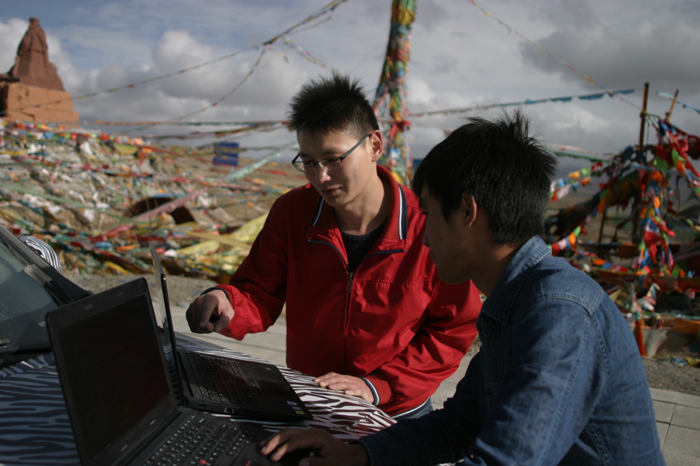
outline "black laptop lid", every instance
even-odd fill
[[[57,367],[82,465],[115,464],[134,453],[138,443],[155,433],[178,407],[167,375],[162,352],[158,340],[147,282],[141,278],[65,306],[47,314],[47,325],[56,360]]]
[[[163,351],[169,371],[172,375],[171,379],[174,383],[176,392],[178,390],[183,395],[183,376],[177,363],[177,348],[172,317],[169,304],[166,277],[160,261],[154,246],[151,247],[152,260],[158,298],[158,303],[157,308],[159,312],[157,316],[158,325],[163,329],[161,341]]]
[[[151,251],[155,282],[156,282],[157,295],[159,302],[157,307],[158,311],[157,322],[161,328],[165,329],[169,326],[172,326],[169,311],[169,305],[166,281],[166,277],[160,261],[154,246],[151,246]]]

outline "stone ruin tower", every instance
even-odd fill
[[[0,108],[4,113],[1,117],[7,121],[16,121],[42,123],[56,123],[69,125],[77,125],[80,115],[74,111],[70,93],[66,93],[55,66],[49,62],[46,36],[37,18],[30,18],[29,27],[18,47],[14,65],[7,74],[0,74]],[[32,107],[41,103],[41,107]]]

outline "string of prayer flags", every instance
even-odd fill
[[[282,33],[277,35],[271,39],[270,39],[261,45],[268,45],[274,43],[278,39],[283,36],[288,35],[293,31],[309,23],[323,15],[333,13],[336,8],[343,3],[344,3],[348,0],[333,0],[318,11],[288,29]]]
[[[700,113],[700,108],[696,107],[693,106],[687,103],[681,101],[677,99],[674,95],[664,92],[657,91],[656,94],[667,99],[674,100],[675,98],[676,104],[680,105],[684,108],[689,108],[693,110],[698,113]]]
[[[272,153],[249,165],[231,173],[226,179],[230,181],[242,178],[246,176],[253,171],[271,161],[276,159],[280,157],[282,153],[288,150],[294,151],[299,149],[298,142],[293,142],[283,148]]]
[[[419,117],[435,115],[444,115],[465,113],[478,110],[482,110],[515,106],[531,105],[552,102],[562,102],[566,103],[571,101],[575,98],[589,101],[602,99],[606,95],[611,97],[624,94],[630,94],[636,91],[636,89],[628,89],[624,90],[607,91],[593,94],[575,95],[560,97],[556,97],[536,99],[527,99],[513,102],[478,105],[469,107],[437,110],[414,113],[410,113],[410,117]]]
[[[254,125],[248,125],[238,128],[227,130],[219,130],[204,132],[199,131],[190,133],[182,134],[158,135],[150,136],[150,139],[156,140],[171,139],[196,139],[207,138],[213,136],[217,138],[227,137],[248,132],[262,132],[271,131],[275,129],[284,127],[283,122],[261,122],[260,124]]]
[[[307,51],[300,46],[295,43],[288,37],[283,35],[281,37],[286,45],[295,50],[304,58],[308,61],[324,68],[328,68],[329,66],[325,61],[319,58],[312,55]]]

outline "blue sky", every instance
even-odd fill
[[[591,102],[550,103],[526,106],[542,139],[551,143],[575,146],[602,153],[617,152],[637,142],[643,82],[651,82],[650,112],[663,114],[671,103],[654,95],[655,90],[672,93],[679,88],[679,99],[700,108],[700,4],[693,0],[625,0],[535,1],[482,0],[477,3],[519,32],[575,67],[576,73],[524,41],[465,0],[420,0],[412,37],[412,54],[408,76],[409,108],[415,112],[591,93],[600,89],[582,78],[582,72],[609,89],[639,89],[627,97],[631,104],[609,98]],[[67,2],[36,0],[3,3],[0,12],[0,72],[8,71],[30,17],[38,17],[49,38],[50,59],[56,65],[68,91],[76,95],[129,84],[177,70],[262,43],[323,7],[330,0],[261,1],[225,0],[121,0],[83,0]],[[94,119],[117,121],[167,120],[210,105],[232,89],[251,68],[259,52],[249,51],[190,73],[127,90],[74,102],[87,128]],[[390,20],[390,0],[349,0],[337,8],[330,20],[289,36],[300,46],[337,69],[361,79],[370,99],[374,94],[385,52]],[[276,44],[245,84],[221,105],[192,119],[223,121],[283,119],[291,97],[307,79],[330,73],[329,69],[313,65],[285,45]],[[461,115],[414,118],[409,140],[414,156],[419,158],[444,137],[444,131],[459,126]],[[700,114],[677,107],[671,120],[690,133],[700,134]],[[272,145],[294,140],[285,130],[248,136],[245,145]],[[155,134],[173,134],[188,130],[180,127],[157,127],[147,130]],[[468,113],[487,117],[499,113],[493,110]],[[566,166],[586,166],[579,161],[568,161]]]

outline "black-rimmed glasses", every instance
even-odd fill
[[[317,161],[308,161],[298,160],[301,154],[300,152],[292,161],[293,166],[299,171],[307,173],[314,173],[317,165],[322,168],[326,168],[330,171],[335,170],[341,167],[342,161],[352,153],[365,139],[371,135],[371,133],[366,135],[353,147],[340,157],[332,157]]]

